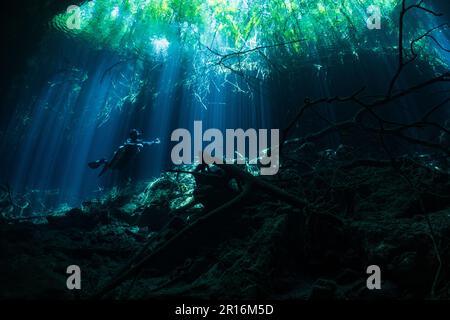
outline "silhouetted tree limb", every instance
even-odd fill
[[[405,58],[404,53],[404,20],[405,16],[410,10],[415,9],[421,10],[427,13],[431,14],[435,16],[442,16],[442,14],[433,11],[422,6],[424,0],[422,0],[417,4],[406,6],[406,0],[402,0],[402,8],[400,13],[399,26],[398,49],[398,63],[397,70],[391,81],[386,95],[387,97],[391,96],[394,86],[397,80],[405,67],[416,59],[417,55],[414,51],[414,44],[425,36],[425,34],[416,39],[411,42],[411,51],[414,57],[405,62],[404,59]],[[426,33],[428,34],[435,30],[435,27]]]
[[[435,84],[450,82],[450,73],[446,72],[442,74],[410,87],[394,93],[393,89],[396,82],[405,67],[412,62],[417,59],[418,55],[415,49],[415,44],[421,40],[427,37],[431,39],[437,44],[439,48],[449,53],[450,50],[443,47],[435,37],[430,34],[434,31],[450,25],[446,23],[442,24],[429,30],[417,38],[412,40],[410,44],[410,48],[412,57],[405,61],[404,42],[404,20],[405,16],[410,10],[415,9],[421,10],[434,16],[441,16],[442,14],[433,11],[433,10],[423,7],[423,1],[413,5],[407,6],[405,0],[403,0],[400,15],[398,59],[397,71],[392,78],[389,84],[387,94],[380,96],[373,101],[370,97],[360,97],[366,88],[359,89],[349,96],[345,97],[327,97],[314,100],[306,99],[295,117],[285,128],[282,132],[280,153],[284,145],[290,132],[295,125],[303,116],[308,109],[323,104],[336,104],[349,103],[361,106],[352,119],[335,124],[332,124],[328,127],[317,132],[308,135],[300,139],[300,143],[305,142],[310,142],[324,137],[329,134],[348,128],[353,127],[378,135],[382,140],[385,135],[395,136],[407,142],[442,151],[446,154],[450,156],[450,151],[440,144],[412,137],[401,132],[405,130],[416,128],[433,127],[442,132],[450,133],[448,129],[434,122],[428,120],[430,116],[443,107],[450,101],[449,97],[438,104],[432,107],[422,116],[421,120],[413,123],[404,123],[392,121],[384,119],[374,111],[376,108],[394,103],[399,100],[422,90],[430,87]],[[363,125],[365,115],[369,115],[378,122],[379,128]]]
[[[244,50],[240,50],[235,52],[233,52],[226,54],[219,53],[219,52],[207,46],[205,46],[208,51],[219,57],[219,61],[215,64],[224,66],[224,62],[229,59],[234,57],[238,57],[244,55],[254,52],[259,51],[266,49],[279,47],[286,46],[294,44],[301,42],[306,41],[306,39],[296,39],[298,40],[294,40],[270,45],[257,46],[253,48]]]

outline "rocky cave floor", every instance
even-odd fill
[[[300,210],[265,192],[253,190],[245,201],[188,229],[198,218],[207,215],[199,205],[173,214],[173,208],[192,196],[193,178],[186,174],[163,173],[157,180],[112,191],[106,197],[85,202],[82,206],[38,220],[0,220],[0,299],[65,299],[92,298],[120,274],[134,266],[130,259],[137,261],[157,250],[158,254],[145,262],[139,270],[126,277],[102,296],[114,299],[182,298],[227,299],[448,299],[450,295],[449,265],[450,259],[450,185],[448,174],[410,161],[396,169],[377,163],[341,166],[338,160],[315,168],[313,173],[300,170],[296,163],[285,163],[281,175],[271,178],[259,177],[305,200],[308,204]],[[69,291],[66,287],[68,265],[79,265],[82,271],[82,291]],[[366,267],[374,264],[381,267],[382,290],[368,290]],[[210,196],[216,198],[219,206],[224,190]]]

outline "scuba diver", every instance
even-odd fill
[[[129,164],[141,150],[145,146],[150,146],[154,144],[159,144],[160,142],[159,137],[152,141],[145,141],[141,139],[141,135],[139,131],[135,129],[132,129],[129,135],[129,139],[121,146],[116,150],[111,160],[109,161],[104,158],[87,164],[92,169],[96,169],[103,166],[103,168],[99,175],[99,177],[103,175],[107,170],[121,170]]]

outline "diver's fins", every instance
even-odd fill
[[[105,159],[99,159],[101,160],[96,160],[98,161],[88,163],[88,166],[92,169],[96,169],[100,167],[101,166],[103,166],[103,168],[99,175],[98,175],[99,177],[103,175],[107,170],[109,168],[109,164],[107,160]]]
[[[106,159],[103,163],[104,165],[102,170],[99,174],[98,176],[100,177],[101,176],[108,170],[109,166],[108,160],[107,162]]]
[[[92,169],[96,169],[103,165],[104,165],[108,162],[107,161],[106,159],[102,159],[92,162],[88,163],[88,166]]]

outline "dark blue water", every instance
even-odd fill
[[[101,158],[111,158],[115,150],[126,140],[131,129],[138,128],[146,141],[159,137],[163,143],[144,149],[128,173],[132,181],[150,181],[172,166],[170,135],[176,128],[186,128],[192,131],[194,121],[202,120],[204,129],[213,128],[224,130],[230,128],[283,128],[295,114],[304,99],[338,95],[348,95],[364,84],[369,88],[368,95],[384,93],[390,78],[396,71],[395,55],[366,54],[343,59],[340,66],[334,62],[340,59],[337,51],[322,57],[315,51],[316,61],[305,61],[304,67],[287,76],[270,77],[264,82],[253,82],[249,88],[246,80],[234,74],[194,78],[192,66],[176,44],[171,44],[166,55],[149,59],[135,59],[105,50],[99,50],[90,44],[50,31],[41,44],[30,55],[26,74],[17,83],[21,84],[10,92],[9,102],[15,111],[7,127],[1,132],[0,141],[1,164],[0,175],[4,183],[9,183],[19,199],[29,199],[39,211],[63,204],[75,206],[90,198],[98,196],[117,185],[122,176],[110,171],[101,178],[97,177],[98,171],[89,170],[86,163]],[[333,105],[324,105],[315,109],[316,114],[297,128],[297,134],[304,134],[333,122],[344,120],[356,110],[351,106],[337,108]],[[412,96],[398,104],[393,115],[401,118],[406,122],[412,121],[421,115],[425,103],[439,102],[439,96],[430,94],[425,101]],[[416,73],[399,80],[399,84],[406,87],[433,75]],[[450,47],[447,32],[434,34],[444,47]],[[433,26],[436,22],[432,17],[420,15],[422,26]],[[440,50],[438,56],[445,64],[450,60],[450,53]],[[342,142],[340,137],[331,136],[328,143],[335,146]],[[450,112],[445,107],[439,117],[448,119]],[[432,89],[438,91],[445,87],[437,85]],[[207,86],[198,82],[207,81]],[[387,106],[386,114],[392,106]]]
[[[2,175],[20,199],[25,194],[40,209],[66,204],[74,207],[89,198],[99,196],[117,183],[118,174],[110,171],[101,178],[97,177],[98,171],[89,170],[86,163],[101,158],[110,158],[118,147],[126,140],[131,129],[136,128],[140,130],[144,139],[149,140],[159,137],[162,143],[145,149],[141,152],[129,173],[133,181],[149,181],[172,166],[170,135],[177,128],[192,129],[195,120],[201,120],[205,129],[210,128],[270,128],[270,110],[264,96],[257,91],[252,97],[236,93],[235,87],[224,82],[223,78],[219,78],[213,89],[200,101],[193,90],[182,84],[191,75],[176,47],[170,49],[166,58],[157,59],[148,65],[138,60],[120,62],[127,59],[112,52],[97,50],[86,43],[76,41],[51,33],[31,59],[28,73],[12,99],[15,104],[15,113],[1,142],[2,166]]]

